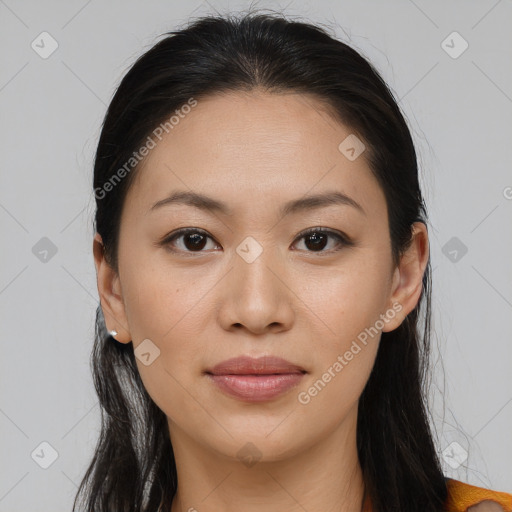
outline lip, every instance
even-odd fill
[[[263,356],[256,358],[248,356],[239,356],[239,357],[228,359],[214,366],[211,370],[207,370],[207,373],[215,375],[263,375],[278,374],[305,373],[305,370],[301,367],[281,358],[273,356]]]
[[[254,402],[268,401],[281,395],[298,385],[307,372],[303,368],[284,359],[272,356],[265,356],[254,358],[247,356],[241,356],[221,362],[205,372],[211,381],[225,394],[243,401]]]

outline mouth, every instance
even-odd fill
[[[307,373],[305,369],[284,359],[273,356],[264,356],[256,358],[248,356],[240,356],[238,357],[229,359],[218,364],[206,371],[207,374],[216,375],[277,375],[284,374]]]
[[[298,385],[307,372],[304,368],[278,357],[266,356],[256,358],[243,356],[223,361],[204,373],[216,387],[225,394],[242,401],[251,402],[259,402],[271,400],[280,396]]]

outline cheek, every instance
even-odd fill
[[[371,372],[380,342],[382,326],[376,323],[385,306],[387,294],[386,262],[382,262],[368,253],[366,258],[355,258],[337,271],[332,273],[329,279],[324,282],[321,290],[316,291],[311,309],[316,312],[322,321],[315,321],[320,326],[323,335],[318,335],[315,345],[315,372],[300,390],[302,394],[298,399],[308,410],[307,414],[332,414],[333,405],[337,412],[332,418],[333,422],[340,421],[351,407],[357,403]]]
[[[204,292],[189,279],[185,279],[179,272],[164,273],[149,266],[141,266],[137,278],[130,281],[125,294],[127,316],[135,351],[143,340],[150,339],[158,349],[158,355],[151,364],[145,365],[140,359],[136,358],[139,373],[145,388],[155,403],[171,420],[177,420],[184,409],[191,412],[190,396],[187,391],[192,389],[190,384],[196,376],[198,354],[201,354],[200,339],[198,333],[201,329],[199,313],[201,304],[200,300]]]
[[[385,265],[370,258],[354,258],[354,261],[329,274],[329,279],[324,281],[321,288],[317,288],[313,296],[314,303],[310,306],[313,311],[318,312],[324,324],[327,335],[324,353],[332,353],[333,349],[342,350],[361,334],[374,325],[386,304],[388,290],[387,286],[388,280],[385,271]]]
[[[310,309],[317,313],[322,321],[314,320],[322,334],[317,334],[312,360],[314,360],[314,371],[298,391],[297,402],[304,407],[302,414],[306,417],[325,417],[325,427],[329,428],[341,422],[351,408],[355,407],[371,373],[379,345],[381,329],[375,327],[376,321],[381,313],[384,302],[386,281],[378,266],[354,265],[332,275],[315,297]]]
[[[150,396],[159,404],[161,398],[172,399],[182,394],[178,383],[182,380],[177,371],[182,368],[190,368],[190,363],[198,353],[196,343],[199,338],[190,331],[190,327],[199,328],[195,315],[201,303],[200,299],[205,293],[200,282],[190,274],[178,269],[172,269],[144,254],[135,252],[124,253],[119,264],[122,281],[122,288],[126,317],[136,355],[137,347],[148,338],[157,349],[151,348],[158,356],[148,365],[143,364],[141,360],[136,359],[140,375]]]
[[[195,325],[199,330],[201,325],[197,323],[197,315],[205,301],[205,294],[216,284],[215,276],[202,273],[196,268],[173,267],[160,260],[147,260],[143,263],[134,259],[126,262],[126,267],[130,268],[123,280],[123,294],[125,301],[125,309],[132,338],[136,343],[146,338],[153,338],[164,342],[168,339],[176,338],[176,333],[182,333]]]

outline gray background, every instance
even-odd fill
[[[249,7],[247,2],[118,1],[76,0],[65,2],[0,0],[0,107],[1,111],[0,216],[2,246],[0,272],[1,344],[0,448],[0,512],[70,510],[73,495],[90,459],[98,433],[99,412],[89,368],[97,294],[92,253],[92,160],[104,111],[122,75],[139,54],[156,42],[158,34],[183,25],[189,17]],[[314,2],[256,3],[256,7],[276,9],[329,25],[341,39],[353,45],[374,63],[397,96],[409,122],[418,148],[425,197],[429,208],[434,292],[434,347],[435,379],[430,402],[446,475],[481,486],[512,492],[512,386],[511,381],[512,253],[512,57],[512,1],[338,1],[318,0]],[[39,52],[51,50],[51,39],[38,37],[45,30],[58,42],[58,49],[45,60],[30,46],[34,40]],[[40,466],[52,462],[52,448],[40,444],[47,441],[59,455],[46,470]],[[457,59],[464,44],[455,31],[470,45]]]

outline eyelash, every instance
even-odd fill
[[[350,247],[354,245],[354,243],[348,236],[329,229],[321,228],[310,228],[298,234],[296,241],[313,234],[321,234],[328,235],[337,240],[341,247],[325,251],[326,250],[316,251],[305,251],[314,254],[331,254],[340,250],[344,247]],[[182,228],[168,235],[161,241],[159,245],[164,246],[170,251],[174,253],[182,252],[190,254],[199,254],[206,251],[201,250],[197,251],[190,251],[171,248],[171,242],[182,236],[192,234],[198,234],[214,240],[207,232],[198,228]]]

